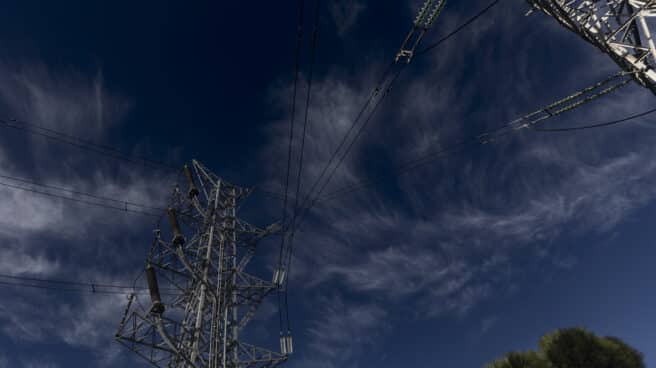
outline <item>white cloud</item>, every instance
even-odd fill
[[[86,282],[91,281],[125,285],[130,283],[134,274],[133,266],[142,264],[147,251],[154,219],[80,204],[0,186],[0,268],[6,273]],[[16,67],[5,63],[0,66],[0,107],[8,116],[50,129],[103,143],[109,129],[121,125],[132,104],[129,100],[106,89],[101,72],[91,76],[70,70],[55,69],[42,65]],[[0,155],[1,175],[30,178],[49,185],[74,189],[100,196],[163,207],[170,188],[165,182],[161,173],[117,162],[18,131],[10,131],[5,135],[2,127]],[[95,353],[99,364],[110,365],[116,362],[122,350],[113,347],[113,335],[126,303],[125,296],[62,294],[45,290],[3,289],[0,310],[0,331],[9,338],[37,344],[46,341],[86,348]],[[42,361],[24,361],[25,366],[45,366]],[[24,185],[3,178],[6,183]],[[80,195],[64,194],[79,199]]]
[[[483,318],[481,321],[481,326],[480,330],[481,334],[485,334],[486,333],[496,325],[498,321],[498,317],[494,316],[490,316]]]
[[[366,10],[366,6],[362,1],[356,0],[340,0],[338,1],[330,2],[329,6],[329,10],[335,24],[337,32],[340,36],[344,36],[356,23],[362,12]]]
[[[7,294],[3,295],[3,302],[0,306],[0,325],[2,333],[18,343],[31,343],[36,349],[41,343],[56,344],[63,344],[79,348],[84,348],[95,356],[98,366],[112,366],[124,360],[126,351],[113,341],[113,337],[127,301],[124,295],[112,295],[85,293],[70,293],[36,289],[14,288],[9,298]],[[25,361],[25,364],[37,364],[31,366],[42,366],[38,361]],[[64,293],[67,298],[58,298]]]
[[[381,191],[363,190],[317,206],[313,217],[298,234],[294,284],[329,293],[335,288],[373,299],[397,311],[410,301],[417,318],[463,315],[492,295],[517,289],[512,277],[518,270],[512,258],[519,249],[532,248],[536,262],[547,262],[558,267],[575,267],[576,260],[557,248],[561,234],[575,235],[590,232],[609,232],[656,196],[656,167],[648,158],[654,155],[654,129],[644,124],[560,136],[525,132],[492,145],[475,148],[431,163],[409,174],[380,183]],[[514,17],[488,16],[423,60],[417,59],[411,67],[423,62],[430,65],[430,70],[422,69],[420,77],[408,76],[396,88],[384,108],[351,153],[328,192],[345,184],[372,178],[367,170],[376,165],[394,167],[472,134],[498,126],[615,72],[615,64],[544,16],[521,17],[527,6],[507,3],[494,10],[497,15],[513,11]],[[374,66],[356,81],[334,72],[315,83],[318,98],[311,110],[310,143],[306,146],[304,183],[309,183],[326,161],[367,94],[379,66]],[[548,123],[570,125],[597,122],[643,110],[654,97],[639,88],[631,87]],[[286,157],[286,118],[270,126],[271,145],[265,148],[266,157]],[[468,15],[445,12],[430,37],[454,28]],[[313,341],[330,357],[329,350],[342,345],[312,334]],[[286,160],[272,162],[271,176],[279,178]],[[315,366],[349,365],[335,357]],[[536,55],[552,55],[552,63],[536,63]],[[367,148],[377,148],[387,154],[372,157]],[[482,321],[483,333],[496,322]],[[632,144],[621,146],[622,138]],[[344,299],[345,310],[351,301]]]
[[[111,127],[119,125],[130,109],[131,102],[115,93],[109,92],[104,86],[102,72],[90,77],[75,71],[50,68],[41,64],[15,66],[4,63],[0,68],[0,105],[11,117],[46,128],[94,141],[101,141]],[[49,185],[63,187],[133,202],[160,205],[168,188],[161,184],[161,175],[142,168],[122,164],[118,170],[114,167],[115,161],[51,141],[39,136],[8,130],[7,142],[0,151],[0,158],[3,165],[2,175],[35,179]],[[30,232],[56,230],[69,236],[86,236],[88,229],[98,224],[99,219],[118,221],[122,226],[135,222],[119,220],[119,216],[107,217],[107,211],[90,208],[63,200],[3,187],[0,193],[7,205],[0,209],[2,217],[1,227],[12,231],[21,230]],[[25,146],[14,145],[9,139],[17,141],[24,139]],[[64,194],[79,200],[79,195]],[[24,184],[1,179],[10,184]]]
[[[385,329],[385,318],[400,308],[409,301],[417,319],[456,314],[463,315],[508,283],[514,250],[520,247],[544,247],[543,255],[562,267],[571,266],[570,258],[548,249],[565,229],[575,232],[609,231],[654,197],[655,164],[646,159],[652,155],[653,127],[638,125],[640,136],[628,147],[616,147],[623,128],[584,135],[554,136],[527,135],[435,163],[406,176],[384,184],[400,192],[391,198],[369,191],[318,206],[316,215],[297,236],[297,258],[293,275],[299,282],[292,283],[321,291],[311,303],[321,306],[307,331],[310,347],[320,358],[302,361],[306,367],[356,367],[361,345],[372,345]],[[514,11],[514,17],[487,17],[425,59],[431,70],[422,70],[420,79],[408,73],[343,165],[328,191],[350,182],[369,178],[365,170],[369,163],[397,165],[427,151],[452,142],[464,134],[498,125],[605,75],[615,64],[582,46],[546,17],[520,18],[524,7],[514,4],[495,12]],[[149,221],[0,188],[0,239],[8,245],[0,248],[0,267],[11,272],[44,275],[62,274],[88,279],[106,279],[135,254],[145,255],[146,243],[139,249],[136,233],[149,230]],[[75,73],[61,73],[44,67],[14,68],[0,68],[0,99],[5,108],[19,118],[73,134],[99,140],[129,112],[131,102],[105,89],[101,73],[90,77]],[[63,304],[53,303],[53,297],[42,293],[30,293],[0,305],[0,326],[7,336],[34,342],[52,339],[97,350],[110,340],[125,302],[122,298],[88,296]],[[49,183],[138,202],[157,203],[166,191],[158,176],[126,167],[114,173],[84,154],[56,155],[52,143],[30,136],[25,152],[0,150],[3,173],[22,177],[21,162],[35,166],[33,173]],[[303,178],[304,188],[316,178],[364,101],[383,65],[373,65],[354,79],[335,71],[315,82],[307,142]],[[577,123],[636,110],[654,97],[633,91],[606,99],[591,110],[565,118],[565,123]],[[269,175],[278,179],[284,171],[288,118],[269,125],[270,145],[261,152]],[[339,32],[348,32],[365,7],[358,1],[330,4]],[[531,53],[553,53],[565,45],[573,49],[551,58],[563,66],[556,76],[543,77],[545,63],[536,63]],[[444,13],[430,36],[449,30],[464,19],[464,14]],[[331,294],[333,287],[373,299],[366,305]],[[362,153],[365,148],[383,146],[389,157],[371,157]],[[43,320],[41,305],[52,305],[52,317]],[[113,350],[99,353],[106,364],[116,358]],[[272,93],[276,99],[290,95],[289,87]],[[482,320],[482,333],[495,323]],[[79,265],[80,259],[89,259],[89,264]],[[274,102],[287,107],[288,100]],[[489,42],[493,33],[499,42]]]
[[[7,238],[0,234],[0,239],[6,242],[3,246],[3,250],[0,253],[0,269],[2,269],[2,273],[14,275],[27,274],[35,274],[44,276],[53,275],[59,270],[61,265],[57,259],[49,256],[44,253],[30,247],[19,241],[12,241],[11,238]]]
[[[27,368],[59,368],[59,365],[56,364],[50,361],[49,361],[42,359],[26,359],[22,360],[22,367]]]
[[[36,63],[17,66],[6,63],[0,66],[0,79],[3,83],[0,89],[0,98],[2,105],[14,118],[70,134],[84,133],[84,137],[91,139],[99,137],[106,133],[108,128],[119,123],[129,110],[131,105],[128,100],[107,91],[104,85],[103,76],[101,71],[91,78],[84,74],[73,70],[56,70],[45,65]]]
[[[346,303],[341,296],[321,297],[321,307],[314,316],[310,327],[307,331],[307,335],[311,338],[309,348],[312,353],[303,355],[300,361],[293,362],[300,367],[330,367],[357,366],[357,355],[369,345],[373,344],[380,333],[381,328],[385,328],[387,312],[375,304],[358,304]]]
[[[94,347],[99,347],[108,342],[108,337],[114,336],[108,332],[114,332],[117,327],[117,322],[122,316],[127,300],[126,295],[107,295],[102,297],[92,294],[87,294],[74,307],[67,306],[59,311],[63,319],[69,321],[68,325],[69,327],[60,332],[62,340],[71,345]]]
[[[313,81],[313,94],[320,102],[311,104],[304,152],[303,171],[301,178],[302,188],[299,198],[299,205],[303,205],[309,189],[323,171],[335,148],[339,146],[344,133],[349,129],[354,117],[358,114],[359,104],[366,100],[365,89],[372,78],[377,68],[372,68],[371,74],[355,86],[338,78]],[[286,160],[270,160],[274,157],[286,157],[289,135],[289,118],[271,122],[266,128],[271,143],[263,147],[259,156],[265,164],[265,171],[270,180],[263,186],[268,190],[280,193],[284,191],[280,178],[286,171]],[[332,188],[357,179],[353,163],[349,158],[335,171],[330,184],[323,193],[328,193]],[[297,113],[293,150],[291,178],[295,179],[299,153],[302,111]],[[283,108],[287,108],[288,102],[284,97],[291,97],[291,88],[283,88],[271,91],[272,103]],[[289,190],[291,207],[295,193],[295,180],[291,180]],[[279,216],[277,205],[273,215]],[[336,216],[336,213],[326,213],[325,216]],[[326,176],[332,172],[332,166],[326,172]],[[299,97],[304,92],[299,92]],[[335,158],[334,163],[340,158]]]

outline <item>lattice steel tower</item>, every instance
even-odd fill
[[[656,1],[652,0],[527,0],[533,7],[547,14],[555,19],[562,25],[574,32],[606,53],[625,71],[631,74],[636,81],[656,94],[656,47],[650,30],[655,27],[654,20],[656,16]]]
[[[117,340],[158,367],[274,367],[286,360],[291,349],[285,349],[283,354],[248,344],[240,340],[240,333],[254,315],[259,305],[278,286],[245,272],[245,268],[255,253],[256,245],[260,239],[279,230],[277,224],[262,230],[237,218],[238,203],[250,194],[250,190],[235,186],[216,176],[198,162],[193,160],[191,169],[185,166],[185,174],[189,189],[184,192],[176,187],[173,193],[168,215],[170,229],[156,229],[146,268],[146,276],[150,292],[145,298],[136,293],[130,296],[127,308],[116,335]]]

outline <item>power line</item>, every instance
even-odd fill
[[[287,210],[292,157],[295,119],[296,113],[296,105],[298,82],[300,70],[301,55],[303,31],[305,0],[299,0],[298,7],[297,40],[295,58],[295,64],[293,88],[288,146],[287,163],[284,190],[282,212],[282,221],[283,235],[281,238],[278,263],[278,269],[274,272],[280,272],[283,263],[286,238],[287,224]],[[279,320],[281,342],[283,339],[283,323],[282,302],[280,289],[278,284],[277,291],[277,296]]]
[[[5,179],[38,187],[48,190],[56,190],[68,194],[77,195],[99,200],[114,203],[108,204],[81,199],[24,186],[20,186],[12,183],[0,182],[0,186],[4,186],[10,188],[53,197],[90,205],[97,206],[109,209],[141,214],[151,216],[160,216],[149,211],[166,211],[166,208],[160,207],[129,201],[93,194],[75,189],[42,183],[34,180],[6,175],[0,174],[0,178]],[[258,193],[274,198],[281,199],[282,195],[276,192],[265,190],[257,190]],[[134,210],[135,207],[146,211]]]
[[[434,49],[472,24],[483,15],[497,5],[502,0],[494,0],[476,14],[468,19],[436,42],[418,52],[417,55],[425,54],[427,52]],[[347,132],[334,154],[331,158],[319,177],[304,200],[303,211],[300,222],[302,222],[303,218],[316,203],[320,200],[320,196],[330,179],[326,179],[318,193],[312,200],[309,200],[310,195],[327,170],[335,156],[342,147],[346,139],[350,134],[360,117],[359,114],[354,123]],[[350,151],[351,147],[366,127],[366,123],[357,131],[355,139],[351,141],[349,147],[342,156],[338,165],[333,169],[329,178],[334,174],[336,170],[341,164]],[[364,112],[373,97],[386,79],[388,74],[391,70],[395,63],[391,63],[376,88],[375,91],[365,105],[361,113]],[[402,67],[393,78],[388,87],[387,92],[391,89],[391,86],[402,70]]]
[[[564,132],[582,130],[592,129],[611,126],[615,125],[636,119],[656,112],[656,108],[640,113],[628,116],[624,118],[602,123],[598,123],[586,125],[570,127],[560,128],[541,128],[532,126],[532,129],[539,132]]]
[[[73,189],[57,186],[37,182],[33,180],[4,175],[0,174],[0,178],[6,179],[50,189],[56,190],[71,194],[84,196],[96,199],[120,204],[126,206],[141,207],[139,208],[150,209],[160,211],[165,211],[165,208],[157,207],[144,204],[107,197],[97,195]]]
[[[28,187],[12,184],[4,182],[0,182],[0,186],[3,186],[14,189],[21,190],[46,196],[62,199],[70,201],[88,205],[125,212],[133,213],[147,216],[158,217],[161,215],[150,212],[134,209],[128,207],[130,203],[126,202],[122,202],[126,204],[122,207],[115,206],[87,200],[66,196]]]
[[[315,61],[315,57],[317,42],[318,27],[320,11],[320,0],[317,0],[316,6],[315,21],[312,44],[311,54],[310,69],[308,79],[308,85],[306,98],[304,119],[303,128],[301,136],[301,141],[296,182],[296,190],[292,224],[297,220],[296,219],[299,203],[298,199],[300,195],[301,179],[302,170],[307,129],[309,118],[309,112],[311,97],[311,93],[313,78],[313,73]],[[292,234],[294,225],[292,225]]]
[[[5,278],[23,281],[27,281],[59,284],[76,286],[95,287],[111,288],[122,289],[148,289],[145,287],[138,287],[123,285],[86,282],[72,281],[56,279],[49,279],[32,277],[22,276],[7,274],[0,274],[0,278]]]
[[[474,15],[458,26],[453,30],[437,41],[423,49],[417,52],[416,55],[421,55],[426,53],[437,47],[441,44],[449,39],[473,23],[499,3],[502,0],[494,0],[489,4]]]
[[[406,162],[387,176],[380,176],[376,178],[368,180],[363,180],[339,189],[329,193],[325,196],[317,201],[317,203],[322,203],[330,201],[338,197],[369,187],[374,186],[387,179],[391,176],[394,177],[403,175],[418,168],[443,157],[462,151],[473,143],[480,143],[478,137],[491,133],[490,132],[461,140],[449,146],[427,154],[416,159]],[[495,133],[507,128],[504,126]],[[494,139],[500,138],[500,136],[495,136]]]
[[[370,113],[365,120],[356,133],[356,134],[347,147],[341,156],[337,164],[333,168],[331,172],[322,185],[319,190],[309,204],[303,208],[303,212],[301,214],[299,222],[295,227],[300,227],[307,214],[316,204],[320,199],[323,192],[334,176],[337,170],[342,164],[355,143],[367,126],[378,109],[382,100],[388,95],[393,84],[400,74],[404,67],[401,67],[394,75],[380,98],[376,102]]]
[[[16,282],[12,282],[0,281],[0,286],[7,287],[30,288],[44,289],[57,291],[72,292],[76,292],[100,294],[119,294],[123,295],[134,294],[134,292],[123,291],[113,290],[104,290],[93,288],[89,289],[75,288],[70,288],[47,285],[42,285],[30,283]]]
[[[0,127],[4,127],[17,130],[24,131],[31,134],[41,136],[54,141],[84,150],[130,163],[147,167],[154,169],[169,171],[178,171],[178,165],[169,164],[164,162],[141,157],[129,154],[110,146],[99,144],[95,142],[51,129],[35,124],[24,121],[19,121],[15,119],[4,119],[0,118]]]
[[[124,161],[128,163],[147,167],[158,170],[169,171],[173,173],[180,173],[179,165],[132,155],[110,146],[96,143],[88,140],[24,121],[19,121],[15,119],[4,119],[0,118],[0,127],[24,131],[35,135],[42,136],[55,141],[61,143],[80,149]],[[266,196],[277,198],[282,198],[282,194],[271,191],[263,190],[259,192]]]
[[[630,73],[621,72],[583,89],[520,118],[514,120],[499,127],[458,141],[451,145],[423,155],[417,158],[404,163],[387,175],[367,180],[363,180],[336,190],[316,201],[318,203],[326,202],[347,194],[372,186],[389,179],[390,176],[400,176],[441,158],[463,150],[473,143],[481,145],[491,143],[510,134],[515,131],[542,123],[546,120],[562,114],[600,97],[615,91],[630,82]],[[643,116],[654,111],[647,112],[631,116],[620,120],[625,121]],[[611,87],[600,89],[609,83]]]
[[[374,89],[369,96],[350,125],[347,131],[343,136],[338,145],[331,155],[327,163],[322,170],[311,186],[309,190],[303,199],[301,207],[303,210],[301,217],[303,217],[309,202],[313,202],[311,198],[314,191],[323,178],[348,139],[351,133],[355,128],[369,106],[374,98],[378,95],[381,87],[387,78],[395,62],[391,62],[376,85]]]
[[[96,285],[89,285],[89,288],[75,287],[63,287],[52,285],[46,285],[22,282],[0,281],[0,286],[5,287],[30,288],[43,289],[48,290],[69,292],[73,292],[97,294],[129,295],[132,294],[147,294],[147,291],[140,288],[137,290],[130,290],[126,289],[120,290],[103,290],[103,287]],[[161,295],[167,295],[171,296],[178,295],[177,293],[168,292],[162,292]]]
[[[292,217],[291,233],[289,237],[289,247],[287,263],[288,267],[284,290],[284,301],[286,314],[287,328],[288,334],[291,334],[291,324],[289,316],[288,297],[288,288],[290,277],[293,255],[295,227],[299,206],[299,200],[301,184],[301,177],[303,165],[304,151],[309,115],[313,75],[317,45],[318,33],[320,17],[321,0],[317,0],[316,4],[311,53],[310,66],[308,80],[308,84],[305,107],[305,111],[300,150],[297,174],[296,183],[296,191],[294,203],[294,209]]]
[[[86,292],[106,294],[127,294],[128,289],[134,292],[132,293],[149,289],[146,287],[130,286],[124,285],[74,281],[55,279],[40,278],[6,274],[0,274],[0,278],[8,279],[14,281],[6,281],[0,280],[0,284],[8,286],[27,287],[46,289],[65,291],[69,291]],[[159,288],[162,290],[171,292],[178,289],[173,288]],[[65,285],[66,287],[56,285]],[[102,290],[104,289],[111,289],[109,290]],[[172,295],[170,293],[166,295]]]

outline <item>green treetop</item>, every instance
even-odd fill
[[[544,335],[539,342],[540,351],[516,352],[508,353],[503,358],[488,364],[486,368],[646,368],[642,354],[619,339],[614,337],[599,337],[582,328],[558,329],[552,333]]]

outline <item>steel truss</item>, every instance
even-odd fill
[[[250,194],[250,190],[235,186],[216,176],[198,162],[193,160],[191,169],[184,167],[190,189],[185,193],[176,187],[173,193],[171,205],[168,211],[170,228],[167,236],[164,229],[156,229],[146,268],[150,295],[150,300],[135,294],[130,296],[127,308],[116,335],[118,341],[157,367],[233,367],[274,367],[287,360],[287,355],[251,345],[239,340],[239,334],[248,323],[265,297],[276,290],[277,286],[244,271],[253,256],[259,240],[279,230],[277,225],[262,229],[242,221],[236,214],[239,202]]]
[[[656,93],[656,47],[651,33],[656,15],[656,0],[527,0],[532,6],[557,20],[560,24],[577,34],[610,56],[624,71],[629,72],[638,83]]]

